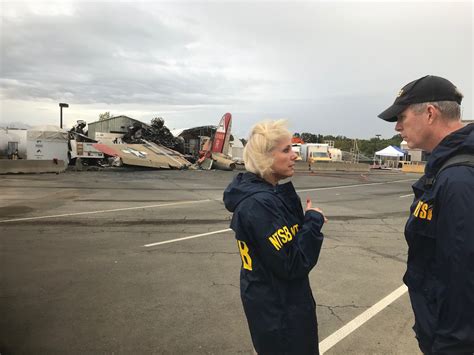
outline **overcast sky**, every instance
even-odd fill
[[[240,137],[247,135],[252,124],[267,118],[288,118],[292,131],[339,135],[355,138],[370,138],[380,133],[384,139],[394,135],[393,125],[378,119],[377,115],[391,104],[400,88],[408,82],[428,74],[443,76],[449,79],[464,93],[463,117],[473,119],[473,6],[471,1],[458,2],[316,1],[299,2],[287,1],[138,2],[105,1],[15,2],[1,1],[1,127],[16,121],[32,125],[59,124],[59,102],[67,102],[71,106],[63,111],[64,126],[69,128],[79,119],[95,122],[99,114],[108,111],[113,115],[125,115],[149,123],[153,117],[164,117],[167,128],[174,129],[217,123],[226,111],[233,114],[233,133]]]

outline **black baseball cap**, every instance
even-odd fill
[[[409,105],[418,103],[444,101],[454,101],[460,104],[464,95],[448,80],[441,77],[430,75],[428,75],[411,82],[404,86],[399,92],[392,106],[391,106],[377,116],[385,121],[392,122],[397,121],[397,116],[403,112]]]

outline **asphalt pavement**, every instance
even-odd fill
[[[228,230],[231,214],[225,210],[222,201],[223,190],[238,171],[173,171],[116,169],[101,171],[66,172],[62,174],[0,175],[0,259],[1,265],[0,354],[84,354],[111,353],[168,354],[252,354],[253,350],[239,295],[239,272],[241,262],[233,232]],[[396,171],[373,171],[369,173],[313,172],[297,171],[292,180],[303,201],[308,197],[325,211],[329,221],[323,228],[325,239],[319,261],[309,276],[317,306],[320,340],[327,349],[326,354],[420,354],[412,330],[413,318],[407,294],[403,293],[375,311],[373,306],[401,287],[407,252],[403,231],[411,199],[411,184],[420,176]]]

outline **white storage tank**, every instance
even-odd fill
[[[27,159],[32,160],[50,160],[54,159],[63,160],[67,165],[68,161],[68,135],[67,131],[57,126],[49,125],[44,126],[39,126],[28,129],[27,136]]]
[[[7,159],[13,154],[17,148],[19,157],[26,160],[27,140],[27,131],[23,129],[0,128],[0,158]]]

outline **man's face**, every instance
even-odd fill
[[[429,133],[428,114],[426,109],[421,113],[417,114],[409,107],[399,115],[397,122],[395,126],[395,130],[400,133],[401,137],[407,142],[408,147],[412,149],[417,148],[427,150],[427,144],[429,141]]]

